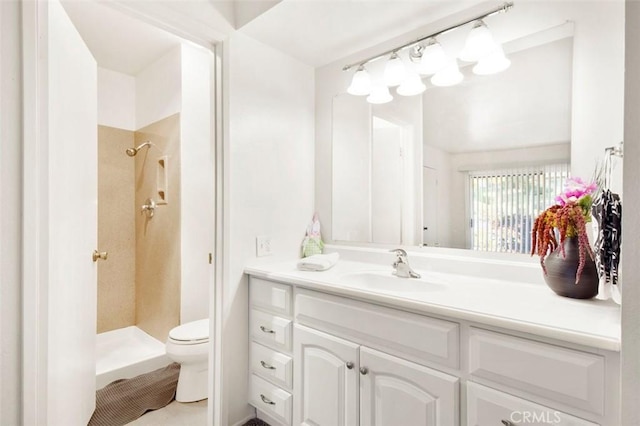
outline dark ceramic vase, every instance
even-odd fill
[[[578,283],[575,282],[579,261],[579,249],[577,237],[571,237],[564,240],[565,257],[563,257],[559,247],[545,259],[545,264],[547,272],[544,278],[548,286],[557,294],[561,296],[578,299],[589,299],[595,297],[598,293],[598,288],[599,280],[595,262],[587,255],[585,261],[585,265]]]

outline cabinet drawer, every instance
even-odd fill
[[[275,349],[281,350],[290,351],[291,349],[292,321],[256,310],[250,310],[250,334],[253,339]]]
[[[250,302],[252,308],[257,308],[279,315],[290,317],[292,314],[292,287],[288,285],[265,280],[258,278],[250,277]]]
[[[296,294],[296,319],[299,323],[332,333],[400,357],[422,363],[427,360],[452,368],[459,368],[459,325],[453,322],[436,319],[339,297],[301,290]]]
[[[601,356],[478,329],[471,327],[469,346],[469,372],[472,377],[485,379],[514,388],[545,399],[558,402],[599,414],[604,414],[604,358]]]
[[[292,405],[292,395],[276,386],[262,379],[255,375],[252,375],[250,389],[250,403],[257,409],[264,412],[270,416],[286,425],[291,425]]]
[[[467,382],[467,426],[513,426],[523,424],[535,426],[554,424],[566,426],[597,426],[596,424],[538,404],[471,382]]]
[[[292,358],[288,356],[253,342],[252,341],[250,351],[250,359],[251,371],[271,381],[280,386],[292,388]]]

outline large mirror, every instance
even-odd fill
[[[512,62],[510,68],[496,75],[475,76],[469,67],[461,68],[465,78],[462,84],[451,87],[429,87],[421,96],[409,97],[396,96],[392,102],[382,105],[370,105],[361,97],[340,94],[333,99],[332,124],[333,153],[332,212],[332,235],[334,241],[450,247],[499,252],[526,253],[529,249],[529,237],[533,219],[553,201],[570,169],[573,54],[572,26],[568,24],[512,41],[504,46]]]

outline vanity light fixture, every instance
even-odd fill
[[[351,84],[347,90],[348,93],[353,95],[360,96],[368,95],[371,91],[372,84],[370,75],[363,65],[360,65],[354,75]]]
[[[398,55],[397,52],[393,52],[390,57],[385,66],[384,75],[384,82],[388,87],[392,87],[400,85],[404,80],[407,73],[406,72],[405,66],[402,60]]]
[[[390,102],[393,98],[389,91],[387,86],[380,84],[382,85],[377,85],[372,88],[371,92],[367,98],[366,97],[367,102],[374,104],[382,104]]]
[[[421,53],[420,61],[417,67],[419,74],[433,75],[439,71],[447,65],[447,59],[444,50],[438,41],[433,37],[424,48]]]
[[[479,75],[487,75],[500,72],[506,69],[511,65],[511,61],[506,57],[501,46],[498,46],[494,51],[480,59],[477,64],[473,68],[473,73]]]
[[[408,70],[399,54],[402,50],[410,48],[409,57],[417,65],[416,69],[420,74],[433,75],[431,81],[434,85],[447,86],[459,83],[464,78],[455,60],[447,60],[441,45],[436,41],[436,37],[468,24],[474,23],[460,58],[466,61],[479,62],[474,68],[474,73],[482,75],[498,72],[507,68],[510,64],[500,46],[494,39],[483,20],[491,16],[509,11],[513,7],[513,3],[509,2],[499,7],[473,18],[417,39],[381,53],[343,67],[343,71],[347,71],[357,66],[357,70],[347,92],[356,95],[364,95],[367,90],[360,90],[360,79],[371,84],[371,79],[364,69],[364,65],[381,58],[388,58],[384,71],[384,78],[385,88],[377,87],[371,88],[367,100],[372,103],[389,102],[392,98],[388,91],[388,87],[400,86],[398,94],[419,93],[414,74]],[[407,89],[412,86],[414,90]],[[426,45],[421,44],[426,41]]]
[[[427,89],[421,78],[417,73],[413,72],[408,72],[407,76],[400,86],[396,90],[399,95],[404,96],[413,96],[422,93]]]
[[[448,64],[441,70],[431,77],[431,83],[435,86],[443,87],[447,87],[455,85],[461,82],[465,76],[460,72],[457,61],[456,59],[450,59]]]
[[[465,45],[459,56],[460,59],[467,62],[476,62],[498,49],[499,45],[495,41],[490,31],[482,20],[475,21],[472,29],[468,34]]]

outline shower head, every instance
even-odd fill
[[[153,144],[151,142],[147,141],[135,148],[129,148],[125,151],[128,156],[133,157],[137,154],[140,149],[146,146],[150,146],[149,147]]]

